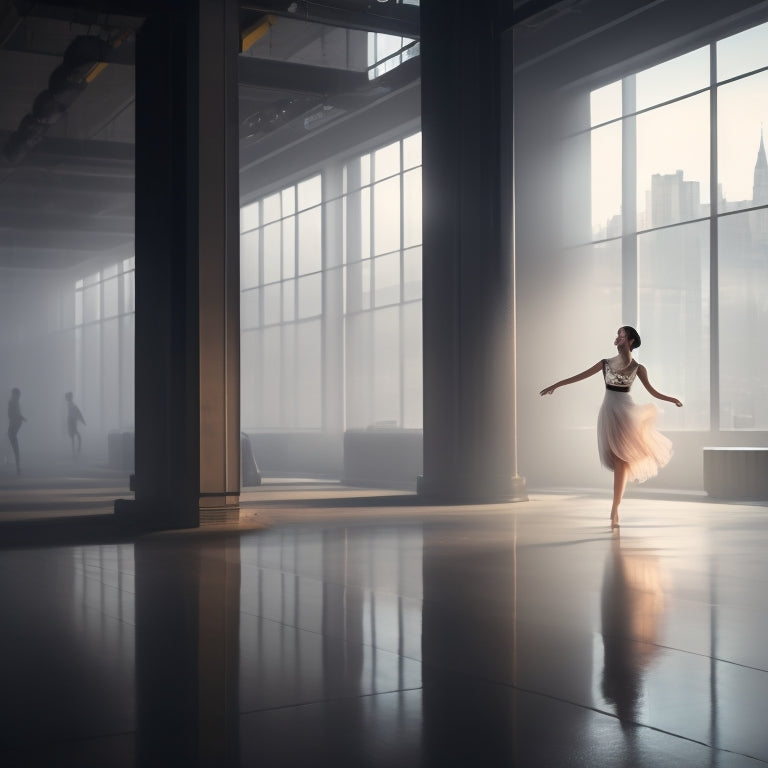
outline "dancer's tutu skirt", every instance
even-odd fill
[[[652,404],[639,405],[633,402],[630,393],[605,390],[605,397],[598,416],[598,447],[601,464],[612,471],[616,457],[628,463],[628,481],[636,480],[641,482],[656,475],[659,469],[668,463],[672,454],[672,442],[656,429],[655,424],[658,409]]]

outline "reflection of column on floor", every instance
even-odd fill
[[[136,633],[136,741],[137,765],[237,765],[239,749],[239,661],[240,543],[237,537],[222,537],[214,540],[172,539],[137,541],[135,545]]]
[[[516,619],[515,551],[513,543],[503,540],[485,546],[469,547],[463,541],[460,559],[451,543],[451,529],[444,527],[429,527],[424,530],[423,581],[423,622],[422,635],[424,754],[445,755],[447,765],[517,765],[514,755],[518,725],[516,714],[517,706],[515,691],[517,650]],[[527,663],[538,654],[524,655]]]

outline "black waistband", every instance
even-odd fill
[[[606,384],[606,389],[611,391],[628,393],[630,389],[626,387],[622,387]]]

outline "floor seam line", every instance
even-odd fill
[[[247,715],[293,709],[324,704],[372,698],[379,696],[418,691],[423,689],[423,685],[413,687],[399,688],[391,690],[337,697],[318,699],[310,701],[301,702],[279,706],[245,710],[238,713],[240,717]]]

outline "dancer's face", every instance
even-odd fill
[[[619,328],[614,344],[618,348],[625,346],[629,349],[631,346],[628,337],[624,328]]]

